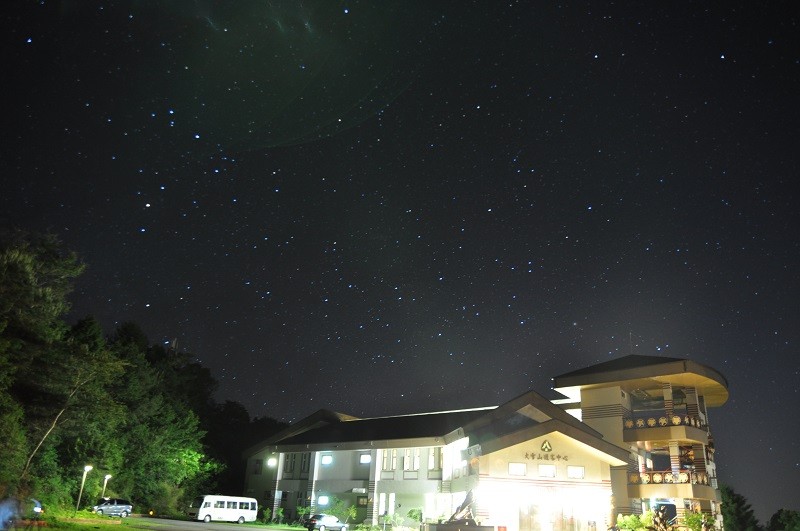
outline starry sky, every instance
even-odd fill
[[[800,422],[794,410],[800,405],[798,192],[800,42],[797,11],[787,2],[611,2],[223,0],[11,0],[2,13],[3,99],[0,224],[55,233],[89,265],[73,293],[71,320],[91,313],[111,332],[119,322],[136,321],[154,343],[179,342],[220,380],[219,400],[239,400],[252,414],[293,422],[321,408],[372,416],[500,404],[531,389],[553,398],[551,377],[630,353],[687,358],[715,367],[730,381],[731,400],[710,414],[721,480],[749,499],[762,522],[780,507],[800,510]]]

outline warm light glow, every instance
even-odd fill
[[[318,501],[318,505],[323,506],[327,506],[329,502],[329,497],[325,495],[321,496],[319,496]]]
[[[508,465],[508,474],[514,476],[525,476],[527,473],[527,465],[524,463],[520,463],[510,462]]]
[[[267,466],[271,467],[275,467],[277,464],[277,458],[273,457],[269,457],[267,461]]]
[[[539,464],[539,477],[547,477],[552,478],[556,477],[556,466],[548,464]]]
[[[112,478],[113,476],[110,474],[106,474],[104,477],[104,478],[106,481]]]
[[[87,465],[84,467],[84,471],[87,472],[92,470],[93,468],[93,466],[91,465]]]
[[[322,455],[320,464],[324,465],[328,465],[332,463],[333,461],[333,456],[329,454]]]
[[[573,479],[584,479],[585,475],[585,468],[582,466],[577,466],[567,465],[567,474],[568,478]]]

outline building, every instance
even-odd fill
[[[554,388],[566,398],[551,401],[532,390],[497,407],[362,419],[322,409],[247,451],[246,492],[274,510],[282,509],[286,519],[295,519],[298,505],[321,513],[338,501],[356,508],[355,522],[379,524],[398,515],[408,522],[410,510],[420,510],[424,522],[446,521],[469,496],[473,518],[482,525],[515,531],[608,529],[618,514],[636,514],[663,506],[670,518],[681,518],[689,511],[700,511],[721,527],[713,443],[709,428],[707,408],[723,405],[728,396],[726,380],[717,371],[689,360],[646,356],[628,356],[555,377]]]

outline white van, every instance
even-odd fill
[[[206,522],[217,521],[225,521],[241,523],[256,521],[258,504],[255,498],[219,495],[202,495],[193,500],[187,512],[189,518]]]

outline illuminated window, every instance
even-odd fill
[[[332,464],[333,460],[333,456],[330,454],[323,454],[321,457],[321,464],[323,465],[327,465]]]
[[[442,466],[442,447],[433,447],[429,449],[428,466],[429,470],[441,470]]]
[[[327,506],[329,502],[329,497],[324,495],[318,497],[318,505],[323,506]]]
[[[360,464],[367,464],[371,463],[371,455],[369,454],[360,454],[359,459]]]
[[[527,465],[524,463],[512,463],[514,462],[508,464],[508,474],[514,476],[527,476]]]
[[[552,478],[556,477],[556,466],[549,464],[539,464],[539,477],[547,477]]]
[[[568,478],[573,479],[584,479],[585,475],[585,470],[583,466],[576,466],[568,465],[567,468],[567,474]]]
[[[420,462],[420,448],[415,448],[413,449],[406,449],[404,453],[403,464],[403,469],[406,471],[418,471]]]
[[[382,470],[395,470],[397,466],[397,451],[398,450],[394,449],[389,450],[383,450]]]

